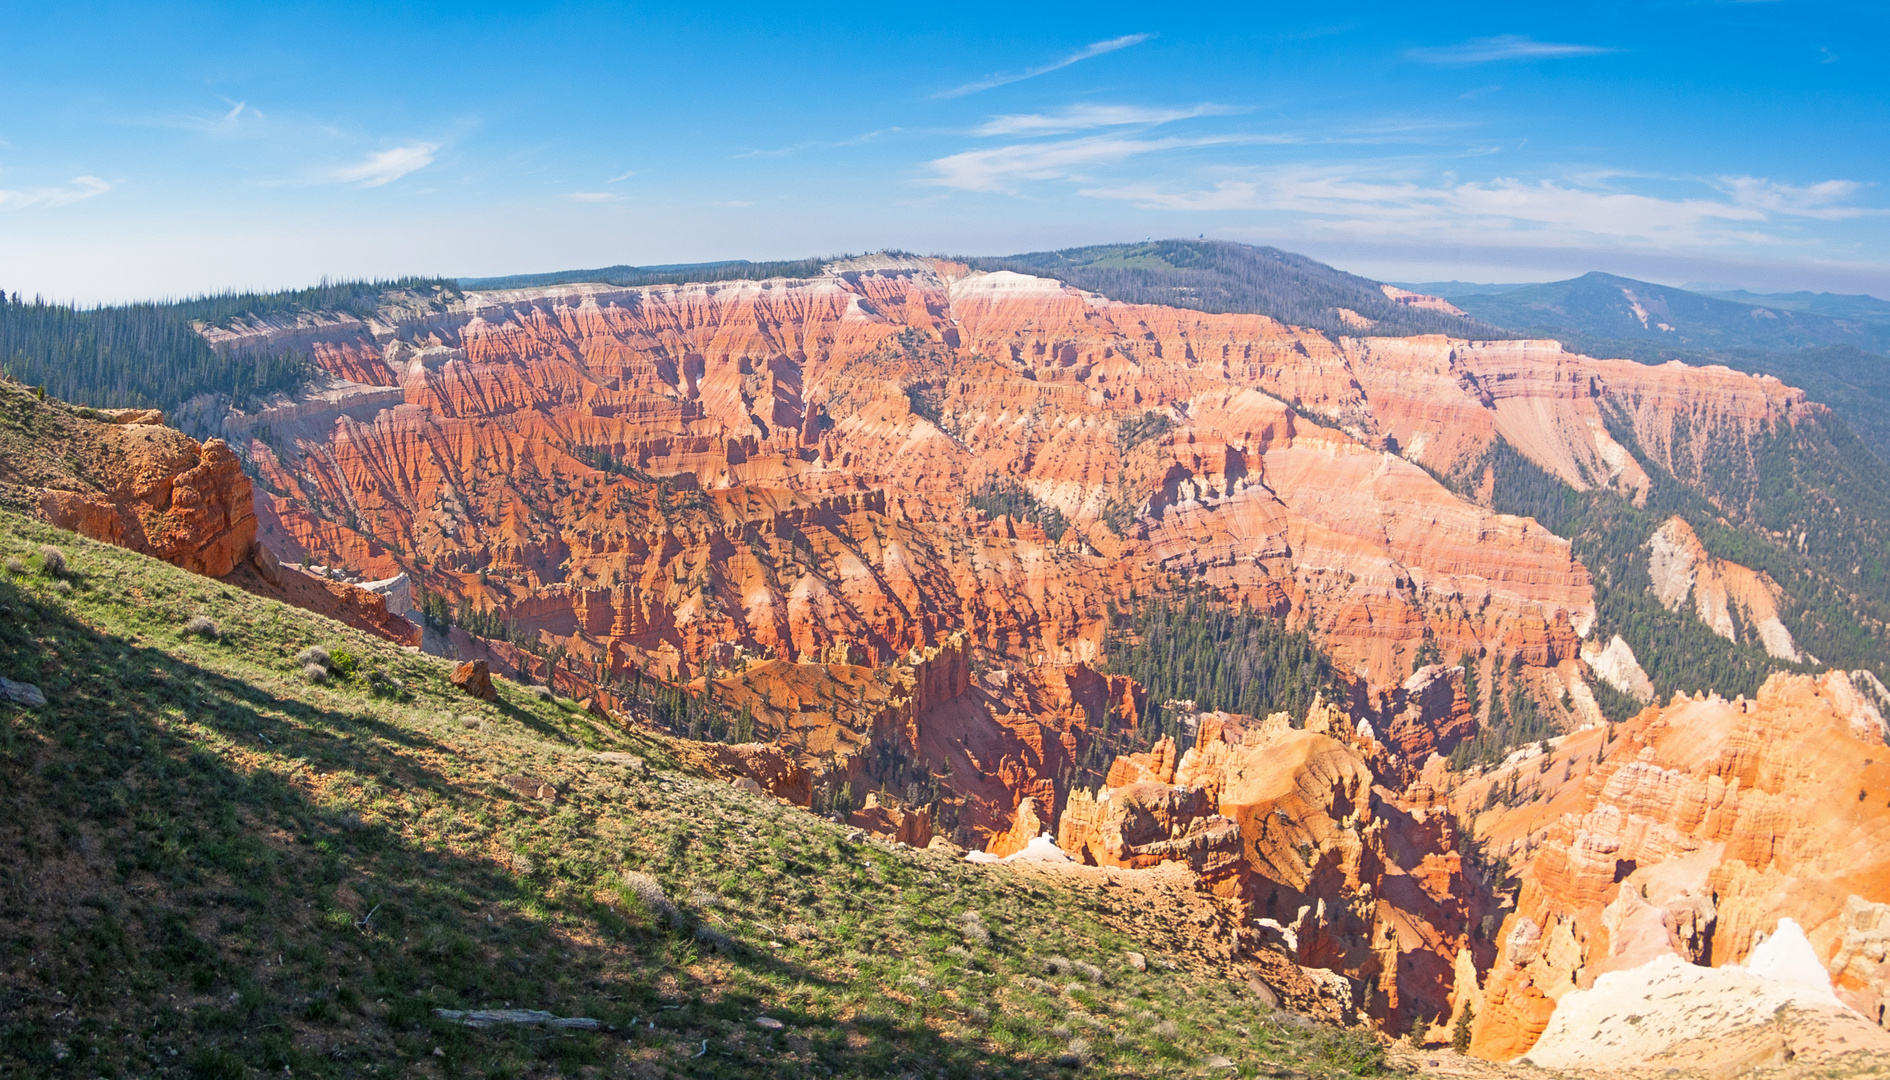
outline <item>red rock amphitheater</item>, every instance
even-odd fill
[[[1620,733],[1595,725],[1556,742],[1529,809],[1482,812],[1494,786],[1520,779],[1536,758],[1466,780],[1432,756],[1476,729],[1464,682],[1511,671],[1567,729],[1602,721],[1586,686],[1598,671],[1649,696],[1633,657],[1585,640],[1596,617],[1590,575],[1559,536],[1452,492],[1438,477],[1477,479],[1497,438],[1579,490],[1602,484],[1644,498],[1652,466],[1696,472],[1703,446],[1740,453],[1768,426],[1822,409],[1769,376],[1576,356],[1553,342],[1326,336],[1263,318],[1117,303],[1047,280],[934,260],[877,256],[835,264],[821,278],[633,288],[581,285],[469,294],[443,311],[383,321],[328,317],[208,332],[214,341],[305,348],[328,378],[319,391],[223,422],[223,434],[254,463],[258,538],[287,562],[307,558],[379,580],[404,572],[453,603],[494,610],[567,657],[564,677],[592,688],[652,676],[705,689],[753,720],[759,744],[692,750],[697,765],[806,806],[843,781],[876,791],[858,822],[910,842],[938,832],[1002,856],[1046,830],[1083,861],[1120,868],[1184,862],[1239,925],[1227,954],[1271,946],[1336,975],[1340,1005],[1395,1030],[1476,1008],[1479,1052],[1508,1058],[1529,1050],[1562,992],[1666,950],[1712,964],[1739,958],[1780,913],[1796,914],[1853,1005],[1882,1006],[1885,814],[1881,718],[1844,677],[1775,679],[1754,702],[1693,701],[1650,709]],[[1100,786],[1074,782],[1108,718],[1135,715],[1143,688],[1102,668],[1113,608],[1191,584],[1311,629],[1352,689],[1303,717],[1181,713],[1187,736],[1112,762]],[[1763,623],[1777,588],[1671,532],[1672,601]],[[1027,492],[1068,528],[973,510],[971,496],[995,483]],[[1520,907],[1466,853],[1470,830],[1521,875]],[[953,820],[898,798],[914,777],[943,784]],[[462,649],[545,676],[539,660],[456,634]],[[1844,781],[1813,799],[1801,791],[1828,772]],[[1418,666],[1426,654],[1474,664]]]

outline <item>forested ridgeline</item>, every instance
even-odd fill
[[[1443,333],[1458,337],[1501,339],[1521,336],[1472,319],[1395,304],[1384,295],[1378,283],[1280,249],[1219,241],[1166,240],[1151,243],[1086,247],[999,257],[963,258],[974,270],[1007,271],[1049,277],[1123,302],[1166,305],[1216,313],[1254,313],[1335,336],[1368,333],[1385,336]],[[1346,321],[1340,309],[1351,311],[1373,323],[1367,332]]]
[[[0,370],[23,383],[44,387],[49,395],[88,406],[158,408],[174,413],[183,403],[203,394],[223,395],[236,408],[250,408],[260,398],[296,387],[312,372],[307,356],[289,350],[221,349],[210,346],[199,332],[199,325],[227,325],[237,320],[312,311],[372,314],[390,292],[418,293],[437,299],[454,287],[432,279],[406,278],[382,281],[325,282],[310,288],[272,293],[233,292],[169,302],[150,302],[89,308],[24,299],[19,293],[0,296]]]
[[[460,278],[456,284],[467,290],[508,290],[580,283],[608,284],[623,287],[780,278],[810,278],[820,276],[826,264],[841,256],[826,258],[755,262],[739,260],[692,264],[668,264],[642,267],[622,265],[600,268],[480,278]]]

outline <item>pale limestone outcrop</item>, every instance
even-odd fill
[[[1653,701],[1656,693],[1654,686],[1625,640],[1617,634],[1612,636],[1605,648],[1586,641],[1582,646],[1581,657],[1599,678],[1618,691],[1634,698],[1644,704]]]
[[[1795,662],[1803,658],[1779,616],[1777,605],[1783,592],[1767,574],[1710,555],[1686,521],[1678,516],[1668,519],[1648,540],[1649,572],[1656,598],[1669,610],[1677,610],[1691,598],[1695,614],[1716,634],[1732,641],[1755,640],[1772,656]]]

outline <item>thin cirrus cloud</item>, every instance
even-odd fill
[[[1243,111],[1231,106],[1204,104],[1186,108],[1163,109],[1135,106],[1081,104],[1046,113],[994,115],[972,132],[978,136],[1022,135],[1027,136],[1063,134],[1111,126],[1156,125],[1200,117],[1228,115]]]
[[[1187,211],[1264,211],[1287,216],[1312,231],[1361,239],[1393,237],[1535,245],[1550,243],[1589,247],[1648,246],[1712,247],[1740,243],[1780,244],[1784,236],[1770,227],[1783,218],[1837,218],[1882,212],[1841,204],[1860,188],[1850,181],[1832,181],[1800,187],[1752,177],[1724,178],[1700,196],[1673,198],[1567,181],[1502,179],[1431,183],[1399,178],[1362,178],[1353,173],[1293,168],[1235,174],[1197,190],[1175,190],[1148,184],[1091,187],[1081,193],[1091,197],[1126,201],[1145,208]]]
[[[593,203],[598,203],[618,200],[623,197],[615,193],[607,192],[571,192],[565,194],[564,198],[574,201]]]
[[[1137,33],[1091,43],[1057,61],[1017,73],[997,74],[931,95],[940,99],[961,97],[1047,74],[1093,58],[1148,41],[1156,35],[1148,33]]]
[[[62,185],[25,189],[0,189],[0,210],[20,210],[34,207],[49,208],[66,205],[95,197],[113,189],[113,184],[95,176],[81,175]]]
[[[1063,140],[1020,144],[964,152],[930,161],[934,174],[919,181],[926,185],[975,192],[1013,192],[1023,181],[1078,180],[1085,169],[1115,164],[1151,153],[1225,145],[1284,142],[1289,140],[1265,136],[1239,135],[1196,137],[1135,138],[1109,135],[1102,135]]]
[[[370,154],[360,162],[331,170],[323,177],[328,181],[338,183],[354,183],[364,188],[383,186],[432,164],[439,148],[437,144],[425,142],[416,142]]]
[[[1542,42],[1520,35],[1499,35],[1448,46],[1407,49],[1403,54],[1406,58],[1428,63],[1470,65],[1506,61],[1548,59],[1601,55],[1617,51],[1608,47],[1568,43]]]

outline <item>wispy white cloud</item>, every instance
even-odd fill
[[[1438,64],[1476,64],[1515,60],[1549,59],[1599,55],[1617,51],[1608,47],[1567,43],[1541,42],[1517,34],[1474,39],[1457,45],[1408,49],[1404,54],[1409,59]]]
[[[866,132],[846,139],[834,140],[806,140],[778,148],[752,150],[733,155],[737,159],[781,157],[817,149],[834,149],[868,144],[884,136],[906,130],[898,125]]]
[[[996,115],[974,130],[974,134],[985,136],[1016,135],[1053,135],[1113,126],[1156,125],[1205,116],[1229,115],[1243,110],[1223,105],[1203,104],[1185,108],[1168,109],[1118,105],[1080,104],[1046,113]]]
[[[1303,229],[1364,240],[1397,237],[1495,244],[1656,247],[1708,247],[1737,243],[1778,244],[1780,219],[1853,217],[1886,212],[1844,204],[1860,187],[1851,181],[1834,181],[1798,187],[1750,177],[1728,178],[1709,186],[1712,195],[1670,197],[1572,181],[1496,179],[1435,182],[1308,169],[1283,169],[1230,174],[1208,186],[1182,190],[1151,184],[1094,185],[1081,193],[1092,197],[1123,200],[1142,207],[1190,211],[1269,211],[1295,219]]]
[[[383,186],[431,164],[439,148],[437,144],[426,142],[415,142],[387,150],[369,154],[366,158],[354,164],[333,169],[325,174],[324,179],[339,183],[356,183],[363,188]]]
[[[637,175],[637,170],[629,170],[610,178],[605,182],[612,184],[618,183],[631,177]]]
[[[33,207],[48,208],[66,205],[101,195],[113,189],[112,183],[91,175],[81,175],[62,185],[22,189],[0,189],[0,211],[25,209]]]
[[[609,192],[572,192],[564,194],[564,198],[575,201],[593,203],[607,202],[621,199],[623,196]]]
[[[1755,177],[1720,177],[1720,186],[1740,205],[1776,214],[1826,220],[1834,220],[1883,215],[1885,211],[1843,204],[1858,194],[1863,185],[1849,180],[1830,180],[1806,186],[1795,186]]]
[[[1193,138],[1171,137],[1153,139],[1098,135],[1072,139],[1020,144],[964,152],[931,161],[934,175],[921,181],[927,185],[970,191],[1013,191],[1020,182],[1082,178],[1082,169],[1117,163],[1151,153],[1213,146],[1289,141],[1270,136],[1232,135]]]
[[[263,130],[262,124],[267,118],[264,113],[244,100],[240,101],[226,97],[219,97],[226,109],[214,112],[173,113],[128,119],[121,122],[141,127],[188,130],[211,136],[257,135]]]
[[[1092,43],[1055,62],[1026,70],[1020,73],[997,74],[932,95],[935,99],[961,97],[1047,74],[1089,59],[1136,45],[1151,39],[1155,35],[1148,33],[1137,33]]]

